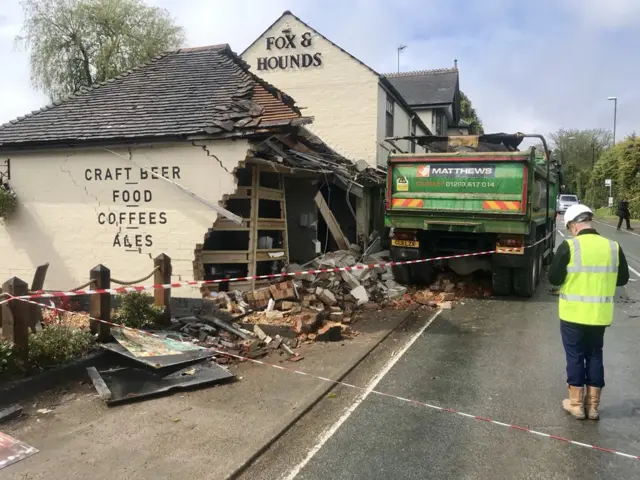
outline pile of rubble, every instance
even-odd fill
[[[234,354],[255,358],[275,349],[283,350],[293,359],[298,359],[293,350],[302,342],[325,341],[337,341],[355,335],[350,326],[355,322],[358,309],[377,310],[384,308],[408,309],[420,305],[445,309],[453,309],[453,302],[463,297],[486,297],[492,294],[483,282],[457,277],[451,272],[443,273],[429,288],[409,290],[395,281],[390,268],[374,266],[389,261],[389,251],[383,251],[369,255],[361,255],[352,250],[333,252],[317,258],[305,265],[291,264],[286,271],[293,274],[304,271],[312,273],[292,275],[292,279],[244,293],[239,291],[219,292],[204,290],[204,308],[194,316],[177,319],[176,328],[194,337],[201,346],[218,348]],[[349,266],[349,271],[326,271]]]
[[[295,264],[290,265],[288,271],[292,272],[313,269],[328,269],[352,267],[351,271],[332,272],[302,275],[302,288],[311,293],[315,293],[318,296],[327,291],[338,299],[345,298],[353,301],[359,306],[372,302],[382,305],[391,300],[399,299],[407,293],[407,288],[399,284],[394,279],[390,268],[378,267],[368,268],[366,266],[390,261],[389,251],[381,251],[375,254],[365,255],[358,261],[359,254],[355,250],[350,251],[339,251],[330,253],[315,259],[309,264],[302,266]],[[357,267],[366,267],[361,269]]]
[[[276,332],[271,337],[258,325],[250,325],[245,322],[252,310],[234,316],[230,313],[237,308],[236,298],[243,303],[241,292],[235,292],[228,294],[223,292],[215,297],[215,302],[205,302],[203,308],[194,315],[175,319],[172,329],[188,335],[193,338],[193,342],[203,347],[211,348],[228,353],[234,356],[240,356],[250,358],[258,358],[264,356],[271,350],[280,350],[288,355],[291,360],[296,361],[302,359],[293,349],[297,347],[297,340],[295,336],[283,336]],[[218,363],[225,364],[233,361],[233,357],[221,355],[216,357]],[[224,316],[230,320],[220,318]]]
[[[228,348],[245,351],[247,342],[258,340],[263,342],[262,347],[255,347],[258,351],[269,346],[276,330],[283,340],[282,344],[294,349],[299,341],[338,341],[353,334],[349,326],[354,320],[354,314],[361,307],[377,310],[406,295],[408,289],[394,281],[390,270],[380,267],[356,269],[360,265],[379,264],[388,260],[388,251],[365,256],[358,263],[358,253],[354,251],[337,251],[320,257],[305,265],[290,264],[286,272],[315,271],[304,275],[296,275],[290,280],[245,293],[239,291],[223,292],[203,291],[206,305],[212,312],[209,316],[197,315],[189,320],[190,324],[182,324],[183,331],[193,335],[202,342],[209,344],[217,342]],[[235,331],[223,328],[224,334],[220,335],[220,326],[213,324],[213,314],[231,324]],[[351,271],[325,272],[319,271],[346,267],[357,267]],[[229,334],[236,336],[232,341],[223,337]],[[209,318],[209,322],[203,322],[202,318]]]

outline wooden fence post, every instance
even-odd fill
[[[156,268],[154,275],[154,283],[155,285],[171,283],[172,267],[170,257],[164,254],[159,254],[154,260],[154,268]],[[164,306],[164,312],[158,323],[165,325],[171,325],[171,319],[170,303],[171,297],[171,289],[154,289],[154,304],[157,306]]]
[[[96,318],[110,322],[111,308],[111,294],[93,294],[90,299],[90,316]],[[110,288],[110,270],[102,264],[100,264],[90,270],[90,278],[92,282],[91,289],[106,289]],[[92,320],[90,323],[91,332],[98,335],[98,341],[105,342],[110,339],[110,325]]]
[[[3,336],[14,343],[18,357],[28,365],[28,340],[30,319],[29,317],[32,312],[31,304],[18,300],[14,300],[10,302],[2,305],[3,331]],[[26,282],[16,277],[13,277],[2,285],[2,291],[13,296],[22,296],[29,294],[29,287]]]

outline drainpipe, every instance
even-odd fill
[[[413,121],[417,115],[415,113],[411,115],[409,119],[408,130],[408,136],[411,136],[412,134],[412,129]],[[415,144],[415,139],[413,142],[411,141],[409,141],[408,150],[411,151],[411,145],[412,143]]]

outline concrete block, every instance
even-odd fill
[[[364,286],[359,286],[354,289],[352,289],[350,293],[356,301],[357,305],[361,305],[365,304],[370,301],[369,300],[369,296],[367,291]]]

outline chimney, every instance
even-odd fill
[[[456,59],[454,59],[454,69],[457,70],[458,68],[458,60]]]

